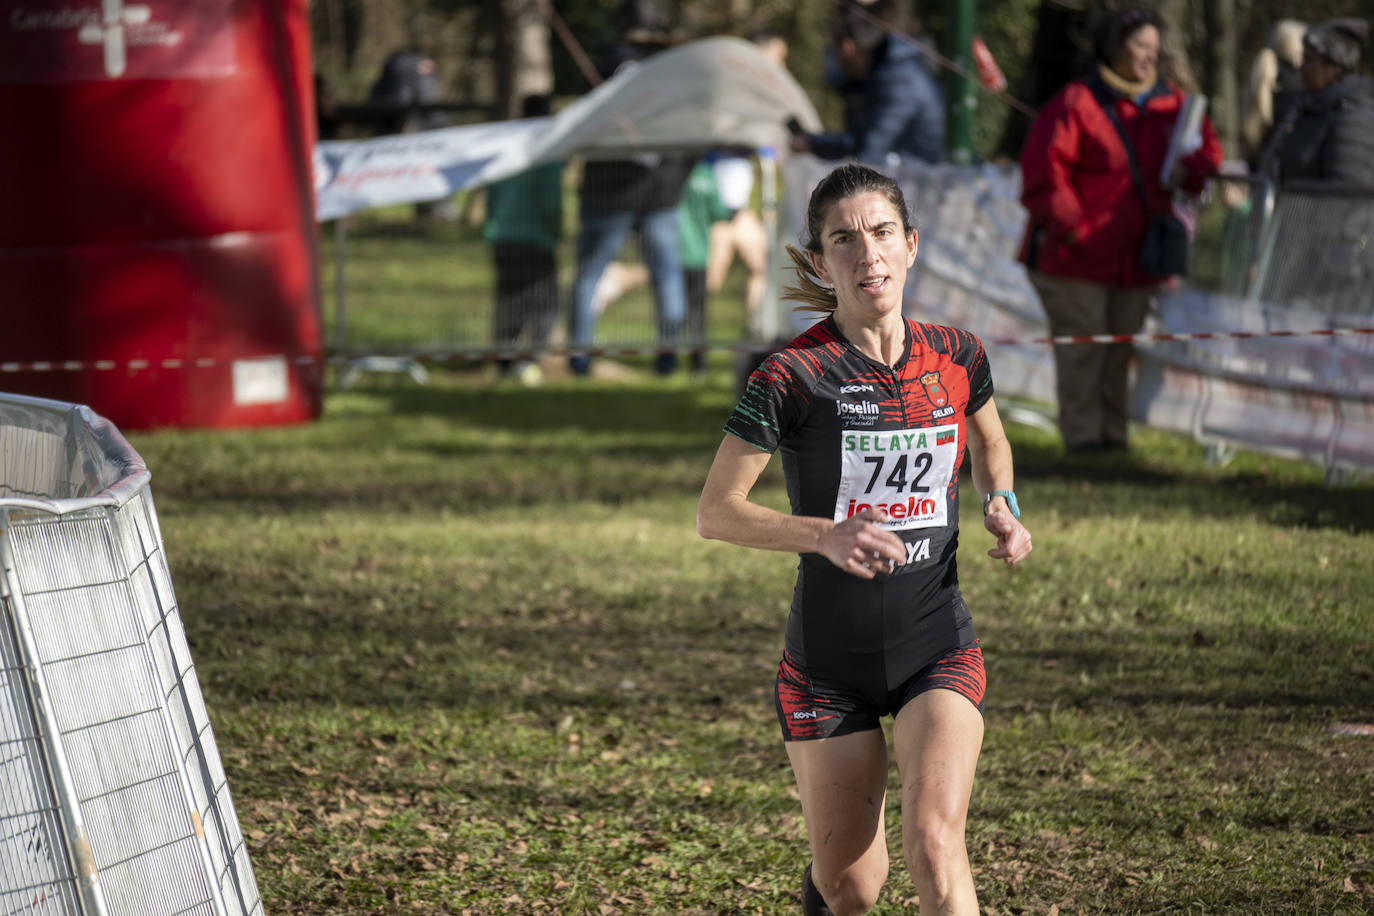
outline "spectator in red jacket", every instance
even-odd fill
[[[1021,257],[1040,296],[1054,335],[1135,334],[1141,329],[1152,298],[1163,278],[1147,274],[1140,266],[1141,244],[1152,213],[1170,211],[1176,189],[1197,193],[1220,166],[1221,148],[1210,122],[1203,119],[1200,148],[1184,158],[1162,182],[1161,173],[1175,123],[1185,103],[1185,94],[1158,75],[1163,27],[1157,13],[1134,8],[1108,16],[1095,35],[1096,68],[1085,77],[1070,83],[1046,104],[1031,127],[1021,157],[1023,183],[1022,202],[1030,213]],[[1060,431],[1067,451],[1084,451],[1127,447],[1127,370],[1133,347],[1123,343],[1056,345],[1055,352]],[[1106,112],[1110,105],[1132,143],[1144,193],[1135,186],[1122,136]]]

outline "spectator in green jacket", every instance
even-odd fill
[[[528,335],[527,345],[531,354],[537,354],[547,345],[558,310],[558,284],[555,252],[562,236],[562,162],[541,164],[524,172],[487,186],[487,213],[482,233],[492,248],[496,274],[496,295],[493,328],[501,375],[514,375],[525,384],[538,384],[543,375],[534,359],[516,360],[514,350],[523,333]],[[528,96],[522,104],[524,118],[547,116],[550,108],[548,96]]]
[[[715,223],[730,220],[734,213],[721,199],[714,166],[714,157],[708,156],[696,164],[684,184],[678,210],[681,261],[686,295],[687,329],[692,348],[690,360],[692,372],[702,372],[705,365],[707,286],[707,268],[712,227]]]

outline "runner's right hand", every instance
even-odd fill
[[[867,508],[835,525],[820,537],[818,551],[840,569],[860,578],[872,579],[880,572],[887,572],[906,561],[905,547],[899,536],[879,526],[888,520],[887,514],[879,509]]]

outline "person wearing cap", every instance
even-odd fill
[[[1369,37],[1369,22],[1354,18],[1331,19],[1309,28],[1305,35],[1301,75],[1305,95],[1301,104],[1293,109],[1275,131],[1261,157],[1259,169],[1281,183],[1299,180],[1314,180],[1354,186],[1374,187],[1374,79],[1359,75],[1361,47]]]
[[[844,132],[811,134],[794,130],[791,148],[831,160],[853,158],[868,164],[884,164],[889,154],[905,154],[931,163],[943,160],[945,140],[944,98],[937,83],[922,61],[923,53],[903,35],[903,7],[895,0],[840,0],[832,26],[828,80],[847,98],[846,126]]]

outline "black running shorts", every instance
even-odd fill
[[[976,640],[972,645],[952,650],[917,673],[893,690],[880,692],[812,677],[795,665],[786,651],[779,665],[775,688],[775,704],[784,741],[813,740],[880,728],[880,719],[887,715],[895,716],[906,703],[929,689],[951,689],[966,698],[982,713],[986,685],[985,669],[980,647]]]

